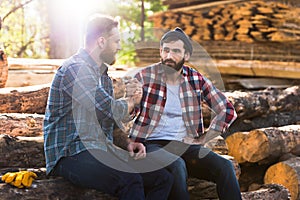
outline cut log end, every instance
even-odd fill
[[[269,145],[267,136],[265,135],[263,131],[257,130],[252,130],[254,131],[250,131],[248,135],[246,136],[247,138],[244,143],[243,148],[246,148],[246,150],[244,149],[242,156],[245,160],[253,162],[257,162],[264,159],[267,154],[269,151]],[[261,152],[268,152],[265,154],[261,154]]]
[[[228,155],[229,155],[235,158],[235,160],[239,163],[244,163],[246,160],[241,156],[240,149],[241,151],[240,146],[246,136],[246,132],[237,132],[227,137],[225,141],[227,145],[228,149]]]
[[[264,180],[265,184],[276,183],[276,184],[280,184],[284,186],[290,191],[292,200],[298,200],[300,196],[299,192],[300,186],[300,158],[296,157],[283,162],[280,162],[269,167],[265,174]]]

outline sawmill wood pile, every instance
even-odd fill
[[[154,27],[157,28],[171,29],[177,26],[182,27],[189,36],[195,41],[210,40],[232,41],[234,40],[251,43],[251,42],[258,41],[287,42],[300,40],[300,26],[299,12],[300,8],[292,7],[281,3],[256,0],[258,1],[251,1],[227,4],[222,4],[212,8],[208,12],[204,12],[195,9],[180,11],[180,9],[167,11],[153,15],[149,18],[154,22]]]
[[[205,6],[213,3],[209,3],[169,10],[155,14],[149,18],[154,24],[155,34],[159,38],[165,32],[178,26],[182,28],[189,35],[192,40],[201,44],[213,58],[218,59],[272,60],[275,61],[295,61],[299,62],[300,56],[300,8],[277,2],[273,2],[258,0],[256,1],[222,1],[214,2],[215,6]]]

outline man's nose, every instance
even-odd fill
[[[173,58],[173,55],[171,51],[170,50],[167,54],[167,58]]]

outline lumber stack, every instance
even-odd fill
[[[300,40],[300,33],[299,8],[293,7],[281,3],[256,0],[258,1],[247,1],[223,4],[222,1],[217,5],[208,8],[202,5],[200,6],[192,6],[189,8],[168,10],[168,11],[156,14],[150,17],[156,28],[171,29],[175,28],[177,26],[182,27],[187,34],[194,40],[199,42],[204,40],[227,41],[240,41],[250,43],[257,41],[288,42]]]
[[[200,2],[194,1],[188,1],[196,5],[166,10],[168,11],[156,13],[148,18],[154,25],[154,34],[158,39],[167,31],[178,26],[184,30],[194,42],[201,45],[213,59],[220,60],[251,60],[288,62],[300,62],[300,8],[293,4],[288,4],[259,0],[246,1],[240,0],[229,0],[227,1],[204,1]],[[159,61],[159,44],[152,45],[148,43],[142,48],[137,48],[138,65],[148,64]],[[203,52],[200,48],[195,48],[194,53],[195,57],[199,57]],[[249,73],[241,75],[252,76],[259,76],[259,74],[251,73],[251,67],[248,67]],[[280,76],[281,72],[286,73],[282,69],[276,77],[286,78],[285,74]],[[175,1],[167,1],[171,5],[176,4]],[[264,73],[264,76],[273,76],[273,74]],[[251,63],[254,69],[256,69],[256,63]],[[272,64],[266,63],[266,65],[274,66]],[[296,67],[293,71],[299,71]],[[291,63],[291,69],[294,65]]]

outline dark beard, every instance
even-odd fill
[[[161,59],[161,63],[163,64],[164,69],[166,73],[171,74],[177,72],[181,70],[183,65],[185,61],[184,57],[181,61],[176,64],[176,62],[170,59],[166,59],[166,60]],[[171,62],[174,63],[174,66],[166,64],[167,62]]]

